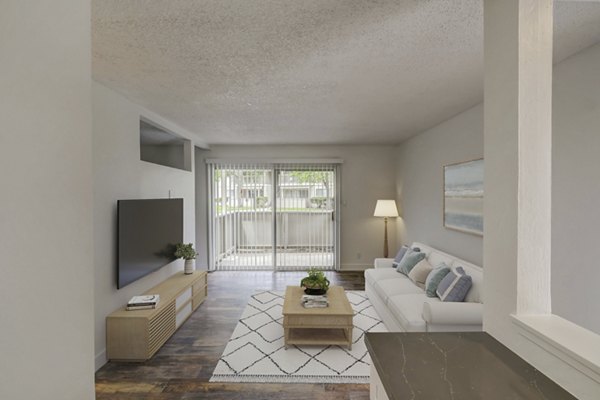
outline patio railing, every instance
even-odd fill
[[[236,210],[219,215],[214,221],[215,225],[214,229],[215,261],[218,267],[225,260],[233,255],[257,253],[267,253],[273,251],[273,214],[271,210],[259,211],[252,211]],[[278,254],[282,256],[286,253],[329,253],[333,254],[335,241],[335,223],[333,219],[333,211],[325,210],[309,209],[311,210],[278,211],[276,214],[277,230],[276,245]],[[278,262],[288,263],[278,256]]]

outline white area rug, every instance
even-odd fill
[[[367,298],[364,291],[346,291],[347,297],[355,312],[352,350],[337,346],[290,346],[286,351],[284,347],[282,305],[283,307],[283,292],[265,291],[252,296],[237,325],[211,377],[210,382],[313,383],[369,383],[371,359],[364,343],[364,335],[366,331],[379,332],[387,332],[385,326]]]

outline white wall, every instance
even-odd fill
[[[204,163],[200,158],[272,158],[340,158],[344,160],[341,175],[342,204],[341,211],[341,269],[346,270],[363,269],[372,265],[374,258],[383,257],[383,219],[372,217],[377,199],[393,199],[395,195],[395,170],[396,148],[392,146],[326,145],[265,146],[229,145],[215,146],[208,151],[197,151],[196,168],[205,168]],[[197,213],[206,213],[206,182],[203,173],[198,169],[197,196]],[[390,255],[395,255],[396,249],[395,221],[391,219],[388,225]],[[206,240],[204,236],[197,244],[200,253],[206,255]],[[205,229],[205,221],[199,220],[199,231]]]
[[[22,399],[79,400],[94,398],[93,339],[92,211],[90,2],[72,0],[42,1],[7,0],[1,3],[0,23],[0,156],[0,252],[2,259],[0,286],[0,398],[14,400]]]
[[[600,334],[600,304],[595,299],[595,282],[600,281],[600,269],[596,267],[599,256],[596,245],[600,223],[600,209],[597,205],[600,194],[600,183],[598,179],[600,139],[600,43],[555,65],[553,84],[553,112],[552,285],[552,308],[554,313]],[[422,241],[480,265],[482,261],[482,241],[479,237],[445,229],[442,220],[442,166],[448,163],[480,157],[483,151],[483,106],[479,105],[401,144],[397,153],[397,172],[398,204],[402,209],[404,224],[398,224],[398,240],[402,243]]]
[[[153,121],[183,137],[191,138],[191,134],[147,110],[145,110],[114,91],[94,81],[93,86],[93,130],[94,204],[94,267],[95,289],[95,345],[96,369],[106,362],[105,317],[113,311],[124,305],[132,296],[144,292],[162,281],[177,271],[183,269],[182,261],[178,260],[143,278],[119,290],[116,287],[116,206],[118,199],[167,198],[170,190],[172,198],[184,198],[184,241],[193,243],[195,239],[195,207],[194,176],[192,172],[159,165],[140,160],[139,120],[141,116]]]
[[[538,107],[547,99],[539,99],[548,89],[550,78],[541,56],[546,48],[538,42],[550,35],[548,10],[552,10],[551,1],[486,0],[484,8],[485,34],[485,149],[486,167],[484,216],[485,220],[484,261],[484,329],[502,343],[551,379],[580,399],[597,399],[600,391],[597,368],[589,367],[572,354],[580,353],[597,354],[597,348],[580,342],[573,346],[573,332],[582,337],[580,330],[550,314],[543,303],[530,303],[532,293],[538,295],[537,301],[547,299],[546,278],[551,266],[542,264],[551,238],[542,235],[539,246],[525,244],[535,242],[536,229],[547,226],[550,221],[550,208],[547,201],[539,201],[539,211],[530,209],[536,196],[550,190],[550,165],[535,165],[535,161],[542,161],[550,152],[548,132],[544,130],[550,112]],[[540,338],[539,329],[521,327],[512,316],[518,313],[521,323],[525,317],[540,322],[557,341]],[[558,67],[554,77],[555,83],[563,78]],[[578,349],[574,352],[560,350],[562,345]],[[543,184],[532,184],[527,181],[535,177]],[[528,273],[541,266],[538,271],[539,277]],[[589,281],[590,276],[580,276],[580,282]],[[527,30],[519,24],[529,22]],[[562,228],[553,223],[552,230]],[[554,132],[555,137],[562,132]],[[529,192],[533,197],[525,197]]]
[[[184,142],[176,145],[142,145],[141,148],[142,155],[141,156],[144,161],[150,162],[161,165],[177,168],[184,170],[191,171],[191,165],[186,165],[183,155],[186,150]]]
[[[550,196],[549,152],[549,108],[544,110],[548,98],[542,98],[550,87],[549,64],[551,59],[548,53],[546,62],[541,58],[548,49],[542,42],[552,34],[549,12],[552,1],[505,1],[486,0],[484,8],[485,32],[485,151],[486,165],[484,214],[485,222],[484,263],[484,329],[525,360],[578,398],[585,399],[597,399],[600,392],[600,385],[594,368],[589,368],[569,351],[561,352],[561,345],[582,349],[586,345],[581,343],[574,346],[572,332],[580,334],[580,330],[550,314],[544,302],[547,298],[546,285],[551,265],[545,265],[550,239],[535,231],[550,225],[551,215],[548,199],[542,195]],[[510,316],[519,313],[519,321],[526,317],[542,322],[558,344],[539,338],[539,329],[527,329],[516,323],[516,319]],[[562,66],[558,65],[554,74],[554,85],[573,85],[572,78],[561,72]],[[584,290],[593,277],[580,274],[574,270],[582,263],[571,263],[573,275],[581,285],[579,290]],[[558,129],[553,133],[554,139],[571,132]],[[565,116],[567,125],[575,124],[576,115]],[[561,230],[562,226],[552,220],[552,230]],[[553,98],[560,103],[561,91],[555,91]],[[595,348],[590,345],[586,350],[594,355]],[[519,23],[527,24],[529,29],[522,29]],[[585,339],[596,338],[592,332]],[[551,249],[552,253],[566,249]],[[582,162],[575,158],[570,162]],[[539,181],[532,183],[533,177]]]
[[[435,127],[404,142],[398,146],[396,172],[397,201],[404,224],[397,224],[399,244],[409,244],[415,241],[423,242],[478,265],[482,265],[483,243],[482,237],[448,229],[443,226],[443,169],[444,165],[481,158],[483,157],[483,107],[479,105],[456,116]]]
[[[600,253],[598,246],[600,219],[600,43],[564,61],[555,67],[553,110],[553,205],[552,256],[552,312],[600,334],[600,303],[597,296],[600,271],[598,264]]]

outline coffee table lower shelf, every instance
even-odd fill
[[[290,328],[285,328],[285,348],[287,349],[289,345],[342,345],[347,346],[349,350],[351,350],[352,344],[352,327],[342,328],[298,328],[292,327]]]

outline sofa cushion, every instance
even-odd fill
[[[390,297],[393,296],[403,294],[417,294],[424,293],[424,290],[415,285],[411,280],[403,276],[395,279],[390,279],[380,280],[374,283],[373,286],[379,295],[381,299],[387,302]]]
[[[415,283],[424,287],[425,282],[428,276],[433,269],[432,265],[426,260],[428,259],[423,259],[410,271],[408,275],[409,279]]]
[[[457,302],[462,302],[464,299],[472,284],[472,278],[467,275],[462,267],[457,267],[449,272],[439,284],[436,292],[442,301]]]
[[[416,265],[418,263],[425,258],[426,254],[419,251],[415,251],[410,248],[405,255],[402,260],[398,265],[397,271],[407,276],[410,272]]]
[[[434,268],[433,270],[428,276],[426,280],[425,287],[426,295],[429,297],[435,298],[437,295],[436,291],[439,284],[450,271],[450,267],[443,263]]]
[[[395,269],[389,268],[383,268],[379,269],[369,269],[365,270],[365,281],[372,285],[376,282],[383,279],[401,278],[403,276],[397,273]]]
[[[418,294],[410,294],[396,295],[389,298],[388,303],[389,310],[400,323],[407,332],[422,332],[426,330],[426,323],[422,317],[423,303],[428,299],[424,293],[420,293]]]

